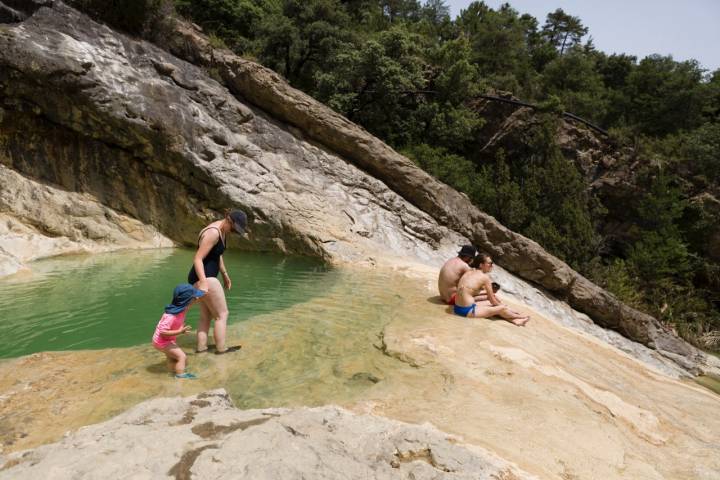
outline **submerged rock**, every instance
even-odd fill
[[[136,478],[237,478],[261,480],[313,478],[320,479],[474,479],[527,479],[536,478],[481,448],[461,445],[458,440],[428,425],[411,425],[371,415],[357,415],[338,407],[328,406],[318,408],[243,410],[235,409],[225,390],[215,390],[184,398],[163,398],[147,401],[102,424],[86,427],[66,435],[63,441],[7,456],[0,467],[0,479],[75,478],[79,479]]]

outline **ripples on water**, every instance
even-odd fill
[[[66,256],[34,262],[31,273],[0,279],[0,316],[0,333],[5,341],[0,346],[0,358],[8,358],[45,350],[89,349],[132,346],[149,342],[164,305],[170,302],[174,286],[186,280],[194,252],[189,250],[169,249],[121,252],[88,256]],[[278,309],[284,309],[316,295],[332,283],[333,272],[316,260],[267,254],[254,254],[229,251],[224,258],[233,280],[233,289],[226,294],[231,311],[229,324]],[[188,314],[188,322],[196,327],[199,309],[193,307]]]

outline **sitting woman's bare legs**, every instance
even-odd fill
[[[222,285],[217,278],[212,277],[207,279],[208,283],[208,291],[205,301],[201,302],[201,308],[200,321],[198,326],[197,337],[198,344],[197,349],[199,352],[207,349],[207,337],[209,330],[211,320],[214,319],[213,334],[217,353],[226,351],[225,340],[227,320],[229,313]]]
[[[530,316],[525,316],[517,312],[512,311],[506,305],[492,306],[488,306],[476,304],[475,313],[473,314],[469,314],[477,318],[489,318],[495,316],[499,316],[513,324],[520,326],[524,326],[530,319]]]

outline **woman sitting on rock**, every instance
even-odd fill
[[[491,279],[488,274],[494,265],[491,257],[481,253],[476,258],[477,270],[473,269],[463,275],[458,283],[457,297],[453,309],[455,314],[463,317],[486,318],[499,316],[516,325],[524,326],[531,318],[513,311],[498,301],[494,293]],[[483,289],[491,306],[476,303],[476,298]]]
[[[215,354],[222,354],[239,350],[240,346],[226,347],[225,340],[227,320],[229,313],[223,288],[217,278],[218,274],[222,274],[225,288],[230,290],[232,283],[223,260],[223,253],[226,248],[226,235],[232,231],[243,236],[247,225],[247,215],[239,209],[231,212],[227,210],[224,219],[211,223],[199,233],[198,248],[193,260],[193,265],[188,276],[188,282],[198,289],[207,292],[207,298],[201,305],[200,319],[197,334],[197,353],[207,352],[208,348],[207,341],[211,320],[214,319],[213,335],[215,342]]]

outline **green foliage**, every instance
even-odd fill
[[[704,104],[703,112],[707,120],[711,122],[720,122],[720,68],[711,74],[707,83],[706,92],[707,100]]]
[[[557,115],[561,115],[565,110],[565,106],[560,98],[556,95],[549,95],[546,99],[541,102],[537,103],[537,111],[543,113],[549,113]]]
[[[689,170],[698,175],[704,176],[707,182],[717,185],[720,184],[720,123],[707,123],[685,136],[680,145],[680,155]]]
[[[603,118],[606,109],[605,90],[602,77],[596,70],[595,58],[584,54],[580,49],[573,49],[564,55],[556,58],[548,63],[543,73],[543,83],[544,89],[548,94],[555,95],[561,98],[566,110],[593,121],[598,121]]]
[[[503,150],[499,150],[496,155],[495,162],[492,167],[486,166],[481,170],[481,177],[482,181],[473,200],[483,209],[494,216],[498,221],[512,229],[518,230],[527,224],[530,211],[524,199],[520,185],[514,179]]]
[[[435,99],[439,102],[448,102],[453,105],[463,104],[468,98],[473,98],[485,89],[481,79],[479,71],[476,65],[472,63],[472,48],[467,38],[460,38],[448,41],[439,47],[429,52],[429,59],[438,73],[432,81],[432,87],[437,93]]]
[[[445,183],[454,187],[473,196],[476,189],[482,188],[482,177],[475,173],[474,164],[468,160],[460,156],[451,154],[442,148],[438,148],[425,144],[419,144],[402,150],[402,153],[412,160],[424,170]]]
[[[578,44],[584,35],[588,34],[588,28],[583,26],[580,19],[565,13],[562,9],[559,8],[553,12],[548,14],[542,30],[542,34],[548,41],[552,45],[559,50],[560,56],[567,50]]]
[[[423,75],[424,63],[418,53],[418,40],[415,35],[399,27],[381,33],[376,39],[365,42],[360,51],[346,51],[336,56],[333,69],[316,75],[316,80],[319,87],[319,97],[334,106],[340,107],[340,111],[350,119],[366,126],[369,131],[395,145],[405,145],[410,139],[411,125],[409,125],[415,105],[416,95],[426,87]]]
[[[601,279],[601,284],[625,303],[636,308],[645,309],[647,308],[644,302],[642,291],[638,286],[640,281],[635,272],[633,266],[622,259],[615,259],[610,265],[601,272],[595,272],[594,277]]]
[[[637,67],[628,74],[625,93],[629,100],[628,110],[624,114],[630,123],[635,124],[639,132],[651,135],[664,135],[684,129],[694,129],[702,123],[702,108],[704,92],[702,70],[696,61],[676,62],[670,57],[654,55],[641,60]]]
[[[628,259],[638,270],[641,278],[650,284],[656,284],[670,276],[685,276],[689,270],[688,251],[679,237],[664,237],[661,233],[653,231],[643,232],[643,238],[632,246]]]
[[[380,4],[382,8],[383,15],[392,23],[396,23],[405,20],[417,20],[420,16],[420,2],[416,0],[380,0]]]
[[[221,40],[223,44],[239,53],[245,53],[252,49],[253,32],[259,25],[261,21],[273,8],[273,3],[260,0],[176,0],[176,8],[179,13],[190,17],[207,32],[212,34],[216,39]]]
[[[526,156],[520,161],[511,162],[503,149],[498,150],[493,163],[479,168],[461,157],[447,154],[445,150],[434,150],[425,144],[422,149],[412,148],[406,151],[422,167],[444,182],[467,194],[473,202],[495,217],[503,224],[536,240],[551,252],[577,266],[584,265],[596,256],[600,240],[594,229],[592,216],[597,208],[596,201],[588,195],[584,182],[576,167],[562,156],[555,143],[554,134],[558,124],[548,116],[544,121],[528,129],[524,143],[527,145]]]
[[[628,256],[628,260],[635,265],[641,278],[651,284],[656,284],[667,277],[674,277],[685,280],[690,272],[690,264],[689,253],[683,240],[677,224],[683,213],[685,206],[679,189],[671,184],[670,178],[661,172],[650,180],[648,192],[639,205],[637,211],[638,222],[643,231],[640,240],[633,245]]]
[[[527,37],[533,33],[527,30],[537,27],[520,18],[519,14],[507,4],[503,4],[497,11],[490,8],[483,2],[473,2],[458,16],[457,23],[464,35],[467,35],[472,46],[472,61],[478,68],[480,73],[490,79],[490,83],[493,87],[509,89],[507,83],[501,79],[507,80],[510,76],[514,77],[514,83],[519,86],[520,80],[530,81],[531,60],[528,54]]]
[[[407,138],[406,144],[411,144],[420,141],[428,141],[435,145],[455,151],[463,149],[463,145],[470,143],[474,138],[476,129],[482,126],[482,121],[475,112],[462,105],[456,107],[449,103],[442,104],[435,102],[431,103],[422,103],[408,119]]]
[[[337,0],[284,0],[282,14],[265,17],[258,27],[258,36],[261,45],[259,57],[262,62],[285,76],[292,84],[300,88],[314,90],[316,72],[326,70],[335,56],[346,49],[346,43],[351,41],[352,34],[347,28],[350,18]]]
[[[521,183],[524,200],[531,210],[530,223],[520,228],[522,232],[535,239],[549,250],[579,269],[597,255],[600,240],[595,231],[593,217],[597,217],[601,212],[596,200],[588,194],[587,187],[577,167],[562,155],[555,141],[557,122],[556,117],[546,117],[542,122],[531,127],[526,133],[527,156],[522,164],[517,167],[516,182]]]

